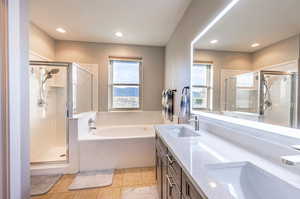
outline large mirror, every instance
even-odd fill
[[[239,118],[283,126],[296,128],[300,124],[297,117],[299,110],[298,106],[299,102],[298,93],[298,80],[300,32],[300,0],[241,0],[205,34],[198,39],[194,44],[193,49],[193,62],[191,70],[191,102],[192,112],[204,111]]]

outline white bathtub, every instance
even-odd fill
[[[98,128],[98,129],[80,136],[79,138],[80,148],[80,171],[103,170],[103,169],[120,168],[147,167],[154,166],[155,152],[154,144],[155,138],[155,132],[153,126],[145,125],[140,125],[138,126],[115,126]]]

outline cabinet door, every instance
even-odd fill
[[[172,176],[166,175],[167,185],[167,198],[170,199],[181,199],[181,192],[178,186],[173,180],[174,180]]]
[[[160,151],[159,153],[158,149],[156,149],[156,176],[158,191],[160,199],[162,199],[162,171],[161,162]]]
[[[163,182],[162,191],[162,199],[166,199],[168,198],[167,189],[168,185],[167,176],[167,169],[168,165],[166,155],[167,154],[163,153],[161,154],[162,172],[162,184]]]
[[[207,199],[207,197],[202,193],[204,192],[198,192],[196,189],[185,174],[183,171],[182,176],[182,195],[184,199]]]

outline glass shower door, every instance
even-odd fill
[[[31,154],[31,163],[39,163],[54,162],[67,161],[68,131],[67,114],[68,84],[68,67],[64,66],[45,64],[44,65],[40,62],[31,62],[30,69],[30,124]]]
[[[263,122],[283,126],[292,127],[294,126],[295,116],[294,117],[295,112],[294,108],[295,100],[295,74],[291,73],[276,71],[261,71],[261,77],[260,110],[260,114],[262,117]]]

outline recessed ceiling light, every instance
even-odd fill
[[[211,40],[210,43],[213,44],[218,43],[218,40]]]
[[[63,28],[57,28],[56,31],[62,33],[66,33],[66,29],[65,31]]]
[[[213,188],[216,188],[217,186],[218,185],[214,182],[209,182],[209,186]]]
[[[259,43],[255,43],[250,46],[252,47],[254,47],[252,48],[257,47],[261,45]]]
[[[115,36],[119,37],[123,37],[123,33],[121,32],[117,32],[116,31]]]

